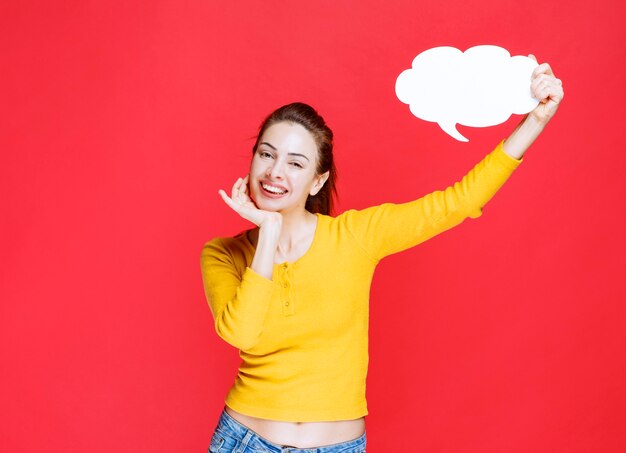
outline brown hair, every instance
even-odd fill
[[[318,153],[318,164],[316,170],[318,175],[329,171],[329,177],[320,191],[314,196],[309,195],[306,202],[305,209],[312,213],[331,214],[333,207],[333,199],[337,196],[336,185],[337,174],[333,159],[333,133],[324,120],[312,106],[299,102],[295,102],[281,107],[272,112],[262,123],[252,151],[255,153],[264,132],[272,125],[281,122],[287,122],[301,125],[312,135],[317,145]]]

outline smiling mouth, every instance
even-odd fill
[[[267,192],[274,195],[282,195],[287,193],[287,190],[281,189],[277,187],[261,182],[261,187]]]

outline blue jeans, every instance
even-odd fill
[[[210,442],[209,453],[366,453],[366,435],[365,431],[359,438],[344,442],[315,448],[301,448],[279,445],[263,438],[247,427],[241,424],[227,413],[224,408],[221,415],[216,428]]]

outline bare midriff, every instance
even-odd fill
[[[262,419],[242,414],[225,405],[226,412],[233,418],[265,439],[282,446],[289,446],[297,448],[315,448],[345,442],[359,438],[365,431],[365,421],[364,417],[358,419],[350,420],[315,422],[288,422]]]

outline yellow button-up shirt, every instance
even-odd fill
[[[296,261],[275,265],[272,280],[259,276],[250,267],[255,251],[246,231],[232,238],[215,238],[204,245],[201,256],[201,267],[206,297],[215,321],[215,330],[222,339],[240,350],[241,364],[234,384],[226,396],[225,403],[235,410],[251,416],[274,420],[297,422],[350,420],[368,415],[365,393],[368,359],[369,291],[375,267],[383,257],[407,249],[459,224],[465,219],[481,217],[482,209],[522,161],[513,158],[504,152],[502,142],[462,179],[444,190],[438,190],[416,200],[401,204],[388,203],[361,210],[349,210],[335,217],[319,214],[314,239],[308,251]]]

